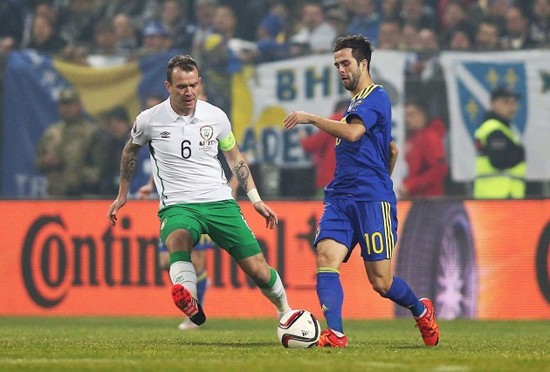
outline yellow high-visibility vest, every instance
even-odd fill
[[[526,165],[525,160],[511,168],[501,170],[492,166],[488,156],[482,152],[477,154],[476,159],[476,177],[474,183],[473,197],[477,199],[503,199],[512,198],[519,199],[525,197],[525,187]],[[507,125],[496,119],[489,119],[480,125],[473,136],[481,143],[482,148],[486,146],[488,136],[496,130],[502,131],[510,140],[516,144],[520,145],[520,139]]]

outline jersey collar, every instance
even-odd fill
[[[165,103],[168,114],[174,123],[175,122],[180,118],[184,119],[186,123],[195,124],[198,120],[197,116],[196,118],[197,108],[195,108],[195,113],[190,117],[185,117],[175,112],[171,106],[169,97],[164,103]],[[198,101],[197,104],[198,106]]]

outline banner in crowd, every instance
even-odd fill
[[[290,131],[283,130],[282,123],[285,116],[291,111],[300,110],[326,116],[332,115],[336,103],[341,99],[350,100],[350,93],[343,88],[339,75],[334,65],[332,53],[311,56],[257,65],[253,70],[245,69],[238,78],[241,84],[234,84],[233,110],[234,130],[242,148],[252,160],[275,164],[282,166],[297,166],[309,164],[300,144],[298,131],[303,127],[309,134],[316,128],[307,125]],[[376,51],[373,56],[373,61],[370,71],[375,83],[382,85],[389,95],[392,102],[393,120],[393,134],[399,146],[404,140],[403,114],[405,53],[392,51]],[[397,183],[402,176],[404,163],[399,161],[393,175]]]
[[[536,50],[532,51],[477,53],[442,53],[441,62],[445,72],[450,118],[450,132],[451,170],[453,179],[457,181],[472,181],[475,174],[475,162],[474,132],[482,121],[490,106],[490,93],[496,87],[505,86],[520,94],[518,111],[513,121],[514,129],[519,133],[526,150],[527,178],[531,180],[550,180],[550,163],[548,159],[548,144],[550,140],[550,63],[550,51]]]
[[[3,158],[1,173],[2,177],[2,193],[3,197],[34,198],[46,197],[46,182],[44,177],[35,171],[35,153],[38,142],[45,129],[60,119],[57,107],[57,98],[62,90],[71,86],[78,90],[86,113],[94,119],[119,105],[125,107],[132,118],[139,113],[142,100],[152,94],[167,96],[164,84],[167,63],[174,51],[147,57],[115,67],[105,68],[95,68],[66,63],[58,59],[53,59],[48,55],[29,51],[16,51],[9,54],[4,75]],[[136,182],[143,184],[149,179],[147,175]]]
[[[118,226],[111,227],[105,217],[111,201],[0,201],[0,215],[9,216],[0,227],[3,248],[0,252],[0,316],[42,315],[71,316],[182,316],[172,302],[170,278],[158,267],[157,250],[159,227],[156,201],[131,201],[118,213]],[[550,258],[550,200],[527,200],[523,201],[404,201],[398,203],[399,237],[393,265],[396,274],[406,280],[417,295],[433,298],[439,319],[469,318],[480,319],[550,319],[550,279],[548,262]],[[278,270],[285,285],[291,306],[307,309],[322,318],[316,294],[316,262],[312,242],[323,207],[322,202],[271,202],[270,206],[278,213],[280,223],[275,230],[266,229],[264,221],[249,202],[241,203],[243,213],[256,236],[269,264]],[[205,311],[210,318],[255,317],[276,317],[274,308],[225,251],[217,248],[208,250],[207,269],[211,282],[205,298]],[[410,312],[379,296],[369,285],[358,247],[348,262],[341,267],[341,277],[345,293],[343,312],[347,319],[371,319],[410,316]]]

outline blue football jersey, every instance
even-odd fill
[[[395,202],[396,198],[393,189],[393,183],[389,174],[389,145],[392,140],[391,129],[391,103],[387,94],[381,85],[372,84],[353,97],[345,113],[342,125],[346,125],[355,117],[360,118],[366,127],[366,133],[357,142],[349,142],[337,138],[335,149],[336,155],[336,166],[334,178],[325,189],[325,199],[338,198],[352,198],[359,201],[380,201]]]

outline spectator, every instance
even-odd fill
[[[333,179],[335,166],[336,166],[335,145],[336,138],[322,130],[318,130],[312,134],[308,136],[304,130],[300,128],[299,133],[301,140],[301,145],[304,151],[312,157],[312,163],[315,169],[315,180],[316,198],[322,199],[325,187]],[[342,119],[343,114],[350,101],[346,100],[341,100],[335,105],[333,114],[329,118],[332,120],[338,120]]]
[[[440,50],[436,32],[430,29],[421,29],[418,34],[418,43],[417,50],[407,53],[405,69],[405,92],[413,92],[417,98],[422,101],[428,106],[429,112],[439,117],[445,118],[447,114],[446,110],[447,106],[445,91],[446,91],[442,67],[439,60]]]
[[[550,45],[550,0],[534,0],[532,7],[532,17],[531,21],[530,32],[532,37],[539,45],[549,47]]]
[[[378,49],[395,50],[400,50],[404,48],[402,41],[402,33],[400,24],[397,19],[384,19],[380,25],[380,28],[378,44]]]
[[[468,12],[467,5],[463,1],[455,0],[449,0],[445,5],[444,9],[443,14],[440,21],[440,32],[444,33],[449,32],[461,24],[468,24]]]
[[[159,11],[159,0],[110,0],[106,1],[97,1],[103,3],[101,11],[101,19],[113,19],[122,13],[128,17],[128,21],[134,29],[139,30],[143,29],[144,25],[155,18]]]
[[[396,19],[398,19],[400,14],[401,8],[401,0],[383,0],[381,4],[380,9],[381,16],[383,20]]]
[[[20,1],[0,1],[0,40],[7,38],[11,38],[12,42],[17,45],[20,45],[22,40],[25,20],[25,11],[24,3]]]
[[[236,37],[249,41],[254,41],[257,35],[257,31],[263,16],[269,13],[273,5],[282,4],[282,1],[276,0],[259,0],[254,1],[246,0],[232,0],[230,1],[221,1],[225,5],[230,5],[235,12],[237,20],[236,33]]]
[[[438,196],[444,196],[444,184],[448,169],[444,145],[445,127],[440,119],[430,119],[428,110],[425,104],[418,100],[408,100],[405,104],[405,115],[406,137],[404,148],[404,158],[407,164],[408,172],[397,192],[400,197],[407,198]]]
[[[67,197],[81,197],[88,194],[98,195],[99,191],[101,168],[104,162],[105,149],[100,128],[94,123],[88,120],[84,116],[79,95],[74,89],[69,88],[62,91],[59,98],[58,106],[61,120],[46,129],[39,142],[36,155],[36,166],[39,171],[44,173],[47,179],[49,196],[58,198]]]
[[[461,23],[456,26],[447,33],[446,38],[447,38],[445,48],[446,49],[458,51],[467,51],[473,49],[474,41],[469,27],[466,23]]]
[[[100,194],[104,196],[112,196],[117,194],[119,185],[120,171],[120,161],[123,149],[130,137],[130,132],[132,125],[126,109],[121,106],[117,106],[107,113],[105,120],[105,162],[102,168],[101,177]]]
[[[425,28],[433,30],[437,30],[437,26],[438,22],[433,9],[432,9],[424,4],[424,0],[403,0],[402,9],[400,16],[403,24],[406,25],[410,24],[414,26],[418,29],[423,29]]]
[[[433,78],[435,75],[440,73],[439,58],[439,45],[436,32],[430,29],[423,29],[418,32],[417,45],[418,50],[413,52],[408,53],[405,69],[406,74],[415,79],[426,80]]]
[[[195,18],[197,23],[197,27],[192,42],[192,55],[196,56],[198,62],[201,64],[202,50],[205,41],[213,32],[213,17],[217,4],[216,0],[197,0],[195,11]]]
[[[505,23],[505,14],[507,10],[512,4],[512,0],[491,0],[487,2],[487,7],[477,6],[473,7],[473,11],[470,11],[470,15],[474,15],[472,19],[476,19],[480,15],[473,13],[480,9],[485,10],[479,13],[483,14],[483,17],[487,18],[499,25],[499,37],[503,36],[505,33],[504,25]]]
[[[246,41],[235,37],[236,27],[236,17],[233,9],[229,6],[220,6],[216,8],[213,24],[214,30],[205,40],[202,46],[201,53],[201,59],[203,62],[203,76],[206,81],[207,93],[212,103],[229,113],[231,112],[231,82],[230,75],[242,69],[243,63],[250,62],[257,56],[257,47],[255,43]]]
[[[172,40],[169,36],[163,25],[155,21],[152,21],[144,27],[142,38],[142,46],[139,50],[139,55],[143,56],[148,55],[159,53],[169,50],[172,46]]]
[[[490,110],[483,121],[475,132],[476,148],[477,152],[475,168],[476,177],[474,183],[473,197],[477,199],[493,199],[524,198],[526,185],[525,181],[526,171],[525,152],[519,136],[512,127],[512,121],[518,108],[519,95],[507,88],[499,87],[491,93]]]
[[[482,20],[478,25],[477,30],[475,38],[474,48],[479,51],[494,51],[502,49],[500,42],[499,35],[499,28],[493,21],[489,20]]]
[[[127,58],[118,54],[117,51],[114,29],[112,23],[108,20],[99,20],[94,27],[94,41],[89,50],[87,60],[89,66],[96,67],[109,67],[119,65],[127,61]]]
[[[348,23],[347,32],[351,35],[360,35],[367,36],[375,48],[378,46],[378,39],[381,17],[377,10],[375,0],[354,0],[352,3],[352,11],[350,19]]]
[[[319,4],[314,2],[307,2],[302,5],[301,12],[301,26],[295,34],[291,36],[290,40],[294,47],[293,52],[294,55],[301,55],[311,53],[322,53],[331,51],[333,42],[336,37],[336,30],[326,21],[323,7]]]
[[[420,30],[416,26],[412,24],[404,24],[401,29],[401,33],[403,40],[403,45],[405,49],[412,52],[421,50],[421,44],[419,40],[419,34]]]
[[[99,13],[100,9],[97,2],[93,0],[73,0],[60,8],[59,13],[60,27],[58,31],[58,35],[69,44],[81,46],[90,47],[93,42],[95,24],[99,18]]]
[[[51,54],[57,54],[61,53],[67,44],[66,42],[59,37],[56,33],[51,20],[47,17],[38,13],[33,19],[32,26],[31,38],[27,48],[34,49],[39,52]]]
[[[536,41],[531,37],[528,19],[520,8],[515,6],[510,6],[505,13],[505,36],[501,39],[502,44],[505,49],[519,50],[536,48],[538,45]]]
[[[348,22],[348,14],[343,8],[339,7],[335,7],[328,10],[326,14],[326,18],[328,23],[333,27],[336,32],[337,37],[340,36],[344,36],[347,32],[346,30]]]
[[[130,58],[134,57],[140,47],[138,36],[129,16],[123,13],[120,13],[115,16],[112,21],[115,36],[117,53],[125,57]]]
[[[37,0],[33,2],[33,7],[27,7],[24,15],[23,30],[21,35],[19,38],[21,48],[27,48],[32,37],[33,19],[38,15],[42,15],[49,19],[56,34],[57,34],[60,25],[57,9],[51,0]]]
[[[161,26],[165,31],[168,38],[172,40],[173,47],[183,50],[186,53],[190,53],[194,34],[197,28],[186,15],[182,6],[179,0],[164,0],[162,4],[161,17]],[[145,29],[144,31],[144,38],[145,36]]]
[[[275,14],[269,14],[263,18],[258,28],[257,43],[258,53],[257,60],[258,62],[280,60],[290,56],[290,52],[289,45],[286,41],[286,27],[285,20],[282,16]]]

